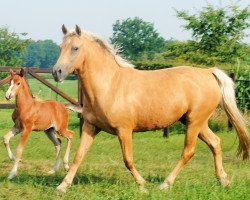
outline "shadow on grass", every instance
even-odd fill
[[[40,186],[55,187],[57,186],[62,182],[65,175],[55,175],[39,176],[33,175],[21,174],[11,180],[7,180],[7,176],[0,176],[0,183],[7,182],[18,184],[31,184],[35,186]],[[105,182],[110,184],[114,184],[120,181],[115,178],[97,176],[92,174],[88,174],[88,175],[76,175],[72,184],[73,185],[81,185],[94,184],[96,183]]]

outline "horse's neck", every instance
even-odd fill
[[[25,84],[21,86],[20,90],[17,95],[16,98],[16,105],[19,111],[26,108],[30,107],[32,102],[34,101],[31,93],[29,88],[27,84],[25,82]]]
[[[112,83],[112,79],[114,75],[119,69],[120,68],[112,57],[112,56],[108,55],[102,50],[97,53],[93,51],[94,52],[89,52],[88,57],[85,61],[81,69],[79,69],[79,74],[84,92],[84,94],[89,101],[93,105],[95,101],[99,99],[99,98],[103,98]]]

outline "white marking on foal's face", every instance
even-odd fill
[[[11,100],[9,99],[13,98],[14,94],[13,96],[12,90],[14,86],[14,82],[12,79],[11,82],[9,89],[7,91],[5,96],[7,100]]]

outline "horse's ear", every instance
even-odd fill
[[[65,25],[63,23],[62,27],[62,31],[65,36],[68,32],[68,31]]]
[[[16,73],[11,69],[10,70],[10,75],[13,77]]]
[[[75,28],[76,33],[80,36],[81,34],[81,29],[77,24]]]
[[[23,68],[21,68],[20,72],[20,76],[23,77],[26,75],[26,70]]]

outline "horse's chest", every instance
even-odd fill
[[[84,113],[83,115],[85,120],[86,120],[90,123],[94,125],[102,130],[103,130],[110,133],[115,134],[115,131],[113,127],[104,119],[100,117],[98,117],[98,115],[92,112],[87,112],[89,113]]]

